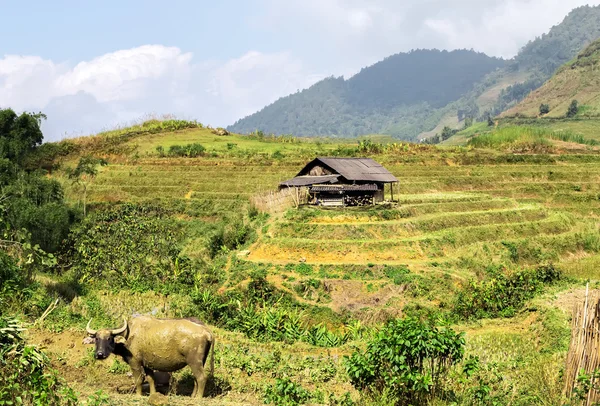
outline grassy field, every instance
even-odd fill
[[[549,263],[563,271],[563,280],[548,287],[509,317],[454,321],[453,327],[466,333],[466,352],[482,361],[480,386],[489,388],[488,404],[558,404],[561,400],[560,372],[564,365],[569,335],[569,315],[587,280],[599,282],[600,155],[589,144],[542,154],[508,152],[504,142],[465,147],[396,146],[373,153],[359,150],[355,141],[280,139],[234,135],[218,136],[203,128],[147,134],[127,140],[105,156],[109,162],[88,185],[88,200],[92,211],[102,211],[107,205],[154,202],[172,210],[172,218],[182,229],[182,253],[212,264],[216,288],[222,295],[249,284],[255,271],[263,271],[267,282],[301,308],[304,325],[324,324],[332,331],[344,331],[355,322],[367,327],[364,336],[356,335],[343,344],[325,348],[302,342],[265,342],[225,328],[216,328],[216,378],[206,404],[262,404],[266,385],[272,384],[274,377],[285,376],[323,398],[341,399],[346,394],[356,401],[361,396],[350,384],[342,359],[357,345],[363,348],[371,330],[388,318],[406,315],[442,315],[453,307],[468,283],[480,279],[491,265],[511,274]],[[383,164],[401,181],[393,205],[338,210],[304,207],[260,218],[254,238],[233,250],[224,249],[212,260],[206,248],[209,235],[226,219],[251,216],[250,196],[277,187],[278,182],[294,176],[308,160],[320,155],[339,154],[345,151],[372,157]],[[81,345],[87,318],[104,316],[105,322],[116,322],[123,313],[148,312],[170,317],[185,315],[196,305],[193,292],[164,295],[153,291],[139,293],[129,288],[97,288],[71,299],[49,318],[45,328],[30,331],[31,340],[44,346],[67,381],[86,399],[99,391],[113,404],[144,404],[132,394],[128,368],[112,358],[104,362],[93,361],[89,349]],[[202,156],[194,158],[159,156],[156,147],[200,143],[207,149]],[[53,176],[62,182],[73,205],[81,202],[81,189],[58,171]],[[455,392],[464,394],[458,404],[470,404],[471,383],[455,381]],[[187,395],[191,376],[185,371],[177,374],[180,395]],[[39,280],[48,287],[59,282],[55,276],[44,276]],[[188,397],[171,395],[172,404],[188,404]],[[75,164],[79,155],[70,155],[63,159],[63,167]],[[457,404],[441,400],[437,404]]]

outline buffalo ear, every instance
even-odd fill
[[[89,337],[84,338],[82,343],[87,345],[92,344],[94,344],[96,342],[96,338],[91,336],[87,336]]]
[[[116,344],[126,344],[126,340],[123,336],[119,335],[115,336],[114,340]]]

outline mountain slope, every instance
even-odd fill
[[[574,59],[558,69],[555,75],[542,86],[530,94],[519,104],[503,113],[500,117],[539,117],[541,104],[548,104],[550,111],[542,117],[555,118],[564,117],[572,100],[577,100],[579,104],[578,116],[595,117],[600,117],[600,39],[591,44]]]
[[[448,51],[428,50],[417,50],[411,52],[394,55],[363,70],[348,80],[330,77],[301,92],[282,98],[258,112],[237,122],[228,128],[236,132],[249,132],[257,129],[277,133],[292,133],[296,135],[355,135],[382,132],[405,138],[412,138],[422,131],[422,125],[435,127],[435,110],[459,98],[487,73],[505,64],[503,60],[489,57],[484,54],[465,50]],[[433,117],[432,123],[426,123],[428,117]]]
[[[330,77],[301,92],[282,98],[258,112],[239,120],[228,128],[233,131],[245,133],[257,130],[279,134],[291,133],[297,135],[340,135],[353,136],[374,133],[382,133],[405,139],[433,137],[445,124],[460,129],[466,116],[484,120],[489,116],[495,116],[514,106],[546,81],[557,68],[577,55],[579,51],[600,36],[600,6],[583,6],[571,11],[561,23],[551,28],[549,32],[531,41],[523,47],[515,58],[507,62],[470,51],[431,51],[423,50],[395,55],[367,68],[348,80]]]

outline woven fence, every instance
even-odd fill
[[[571,329],[571,340],[567,360],[565,372],[565,382],[564,393],[567,398],[570,398],[577,383],[577,377],[582,370],[589,375],[600,367],[600,333],[599,329],[600,325],[600,291],[596,290],[590,291],[587,286],[585,300],[575,306],[573,313]],[[582,404],[586,406],[596,404],[600,401],[600,391],[595,390],[593,386],[600,386],[597,378],[595,382],[592,374],[591,388],[585,400]]]
[[[255,195],[250,198],[251,203],[260,211],[270,213],[277,213],[282,212],[288,209],[308,202],[308,197],[307,188],[288,188],[277,191],[269,191]]]

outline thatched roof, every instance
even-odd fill
[[[308,163],[296,176],[306,176],[314,166],[321,166],[329,169],[334,174],[339,174],[348,181],[366,181],[386,183],[398,182],[398,179],[380,164],[370,158],[331,158],[319,157]]]

